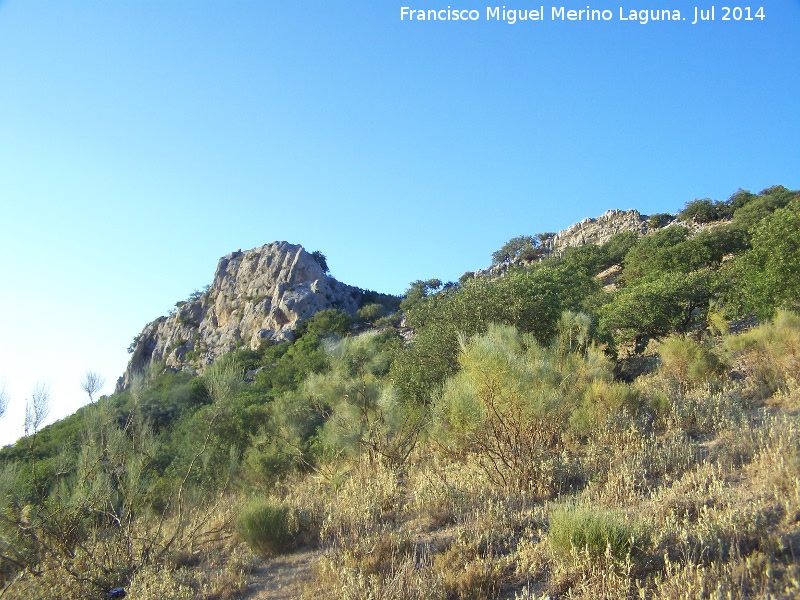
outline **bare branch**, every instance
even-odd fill
[[[26,404],[26,411],[24,425],[24,432],[26,437],[37,432],[50,413],[50,397],[49,386],[39,382],[35,387],[30,398]]]
[[[3,379],[0,383],[0,419],[4,415],[8,407],[9,401],[9,394],[7,390],[5,381]]]
[[[88,394],[90,402],[94,402],[94,396],[103,386],[105,382],[105,378],[101,375],[91,370],[87,370],[81,382],[81,388]]]

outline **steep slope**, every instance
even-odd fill
[[[212,283],[206,292],[194,295],[189,301],[177,303],[174,313],[149,323],[136,338],[132,346],[132,355],[124,375],[117,382],[117,392],[127,388],[134,374],[142,370],[148,362],[165,362],[168,367],[201,369],[231,350],[247,345],[255,350],[263,340],[280,341],[293,339],[293,330],[298,323],[323,309],[336,308],[352,314],[359,307],[362,291],[326,275],[320,263],[301,246],[282,242],[274,242],[258,248],[230,253],[220,259]]]

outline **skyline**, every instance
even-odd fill
[[[675,1],[662,8],[679,11],[686,21],[622,22],[619,6],[597,5],[614,13],[611,21],[504,21],[486,19],[487,4],[464,2],[464,9],[481,11],[477,21],[400,21],[403,3],[348,2],[345,6],[314,2],[288,6],[274,2],[75,2],[64,4],[12,1],[0,2],[0,219],[5,226],[0,248],[6,260],[0,306],[0,376],[8,385],[12,403],[0,426],[0,444],[18,436],[25,400],[38,382],[50,382],[54,419],[67,416],[87,401],[78,384],[87,368],[103,374],[108,394],[126,366],[128,343],[145,325],[211,281],[219,257],[282,239],[326,254],[333,277],[354,286],[400,295],[416,279],[456,280],[462,273],[489,266],[492,252],[516,235],[558,230],[611,209],[675,213],[694,198],[726,199],[740,187],[755,192],[777,184],[800,189],[800,81],[800,52],[793,40],[800,24],[800,1],[764,3],[765,20],[691,23],[696,4]],[[585,9],[586,3],[563,3],[567,9]],[[445,9],[446,3],[413,7]]]

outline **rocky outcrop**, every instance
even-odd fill
[[[633,231],[643,235],[648,231],[647,217],[634,210],[623,211],[614,209],[608,211],[596,218],[587,218],[561,231],[552,238],[543,242],[541,248],[546,253],[560,253],[570,247],[577,247],[589,244],[603,245],[613,235],[624,232]]]
[[[587,218],[574,224],[542,242],[537,248],[538,252],[536,260],[540,260],[551,254],[560,254],[570,247],[577,247],[589,244],[602,245],[610,239],[613,235],[624,232],[633,231],[641,235],[645,234],[649,231],[648,224],[648,217],[635,210],[622,211],[614,208],[595,218]],[[511,263],[501,263],[473,272],[472,277],[495,277],[502,276],[511,266],[526,262],[518,260]]]
[[[617,282],[622,274],[623,270],[622,265],[617,264],[612,266],[596,275],[594,278],[600,281],[605,291],[613,291],[617,289]]]
[[[220,258],[212,283],[204,294],[196,293],[187,301],[177,303],[175,311],[148,324],[134,341],[131,358],[125,373],[117,382],[118,392],[128,387],[134,374],[143,370],[148,363],[164,361],[167,367],[201,370],[229,351],[246,346],[256,350],[263,341],[293,340],[293,330],[299,322],[324,309],[337,308],[352,314],[359,306],[362,290],[341,283],[325,274],[318,261],[301,246],[282,242],[275,242],[245,252],[237,251]]]

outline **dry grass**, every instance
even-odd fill
[[[794,337],[774,331],[750,333],[755,342],[727,342],[738,376],[726,381],[677,381],[672,373],[662,371],[640,377],[633,391],[645,407],[634,416],[623,409],[611,412],[584,436],[566,437],[556,459],[572,482],[544,501],[540,490],[496,486],[475,454],[441,454],[434,444],[421,444],[402,469],[364,459],[330,466],[327,477],[311,474],[290,476],[263,493],[286,508],[288,518],[295,524],[293,545],[317,548],[320,557],[292,590],[300,597],[316,600],[341,598],[410,599],[546,598],[763,599],[800,597],[800,418],[797,413],[799,391],[791,360],[779,353],[779,369],[764,366],[769,352],[792,352]],[[139,570],[128,590],[135,598],[234,598],[242,596],[254,560],[230,527],[238,498],[208,524],[219,533],[206,540],[196,561],[193,547],[176,556],[172,566]],[[37,577],[29,577],[12,588],[8,598],[80,597],[80,593],[65,588],[56,568]]]
[[[313,597],[436,598],[701,598],[792,598],[800,591],[795,557],[800,550],[800,423],[791,413],[746,409],[735,386],[706,387],[671,396],[670,410],[657,428],[623,416],[566,454],[587,482],[583,489],[542,504],[534,494],[504,492],[492,486],[472,460],[455,461],[436,454],[420,455],[402,476],[380,465],[359,465],[335,485],[310,480],[294,482],[294,494],[309,486],[303,496],[323,497],[312,520],[326,524],[319,541],[327,551],[318,571]],[[619,514],[620,523],[635,523],[632,529],[620,528],[606,543],[574,544],[565,553],[564,544],[552,542],[559,516],[577,504],[600,515]],[[628,532],[641,542],[630,552]]]

